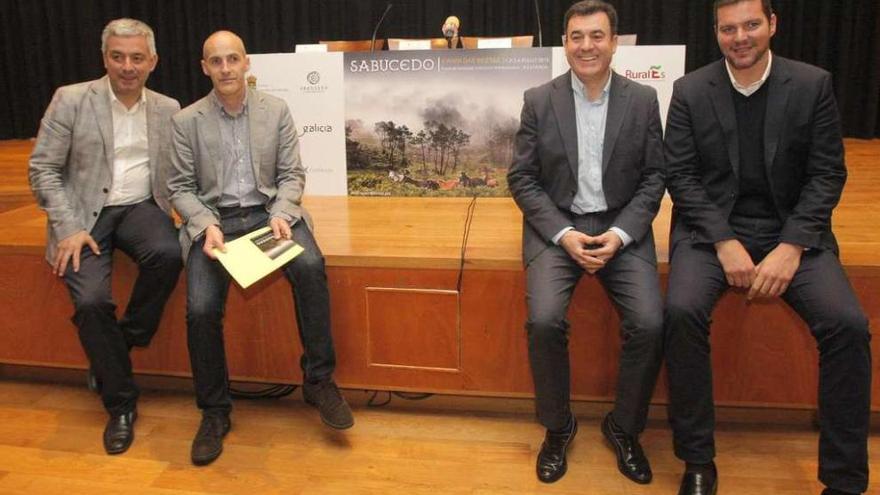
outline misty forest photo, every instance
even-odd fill
[[[349,195],[361,196],[509,196],[506,180],[506,173],[512,159],[514,138],[519,126],[523,90],[547,80],[550,60],[540,67],[522,67],[522,61],[513,57],[499,62],[498,57],[490,58],[491,66],[474,56],[464,61],[458,54],[433,55],[433,71],[383,73],[350,71],[346,73],[346,107],[345,140]],[[387,54],[387,58],[403,58],[406,54]],[[348,68],[357,68],[357,64],[346,59]],[[478,86],[469,82],[475,77],[482,81]]]

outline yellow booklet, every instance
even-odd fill
[[[305,250],[294,241],[289,239],[274,239],[271,228],[267,226],[242,236],[232,241],[225,243],[226,253],[221,252],[215,248],[214,252],[223,266],[242,288],[246,288],[287,263]]]

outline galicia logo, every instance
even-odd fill
[[[313,85],[317,84],[320,80],[320,73],[316,71],[309,72],[306,78],[308,82],[309,83]]]
[[[666,74],[661,65],[651,65],[647,71],[636,71],[628,69],[624,72],[624,76],[632,80],[641,81],[660,81],[666,79]]]
[[[333,126],[328,124],[313,123],[301,126],[301,131],[297,136],[301,138],[308,134],[328,134],[333,132]]]

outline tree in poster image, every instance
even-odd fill
[[[433,120],[425,122],[425,126],[429,147],[433,155],[434,172],[441,176],[445,176],[448,172],[453,172],[457,169],[461,149],[469,144],[470,140],[470,135],[454,126],[450,126]]]
[[[428,174],[427,167],[427,152],[430,141],[424,129],[411,136],[409,141],[411,145],[418,147],[420,157],[422,166],[421,171],[422,175],[424,176]]]
[[[394,169],[399,165],[404,168],[408,165],[408,160],[406,154],[406,145],[412,136],[412,133],[406,125],[397,126],[393,121],[380,121],[375,123],[374,130],[379,137],[382,155],[388,160],[389,168]]]

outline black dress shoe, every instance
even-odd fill
[[[136,410],[116,416],[112,416],[108,421],[103,434],[103,441],[105,450],[109,455],[124,453],[130,446],[134,438],[134,423],[137,417]]]
[[[224,414],[204,414],[199,429],[193,441],[191,451],[191,459],[194,465],[200,466],[209,464],[219,457],[223,449],[223,439],[231,428],[231,422],[229,416]]]
[[[89,390],[95,393],[100,395],[102,390],[102,382],[97,376],[93,368],[90,366],[88,370],[87,377],[87,386]]]
[[[689,470],[684,473],[679,491],[679,495],[716,495],[717,491],[717,473],[713,464],[710,468],[694,471]]]
[[[567,466],[566,451],[577,431],[577,423],[575,417],[571,416],[570,424],[567,430],[563,432],[553,432],[549,430],[546,433],[545,438],[537,458],[537,476],[540,481],[546,483],[551,483],[560,479],[567,472]]]
[[[618,469],[624,476],[637,483],[642,484],[650,483],[652,479],[652,472],[648,461],[636,437],[631,436],[621,429],[613,420],[610,412],[605,418],[601,426],[601,431],[614,450],[616,455]]]

